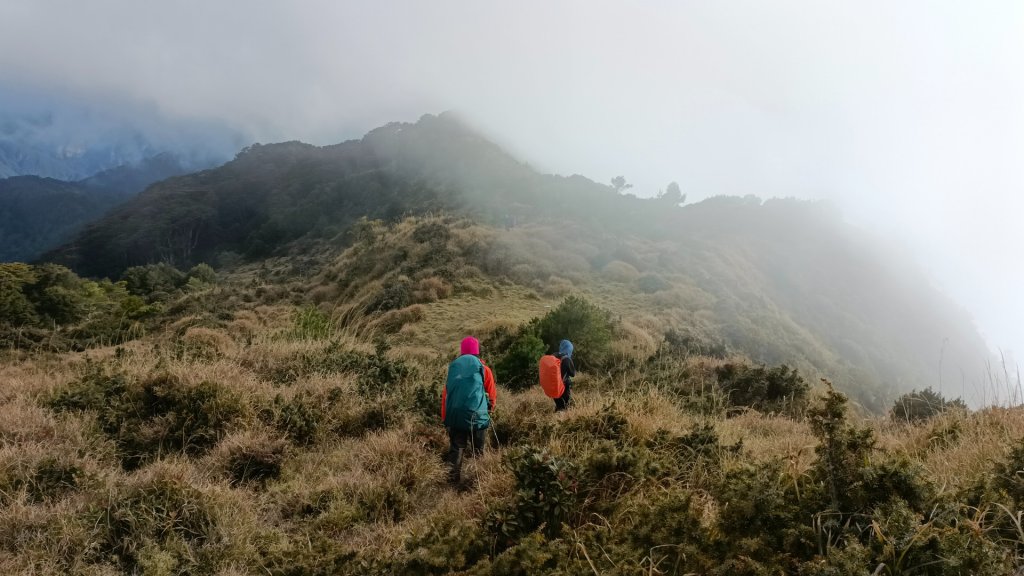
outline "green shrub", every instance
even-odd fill
[[[160,375],[143,382],[140,394],[127,398],[128,402],[115,417],[119,429],[118,442],[129,462],[140,463],[154,456],[177,451],[192,455],[204,453],[220,440],[244,411],[241,400],[223,386],[214,382],[204,381],[196,385],[189,385],[171,375]],[[108,422],[108,429],[112,429],[114,422]]]
[[[621,446],[632,444],[632,439],[628,436],[629,430],[629,423],[626,417],[613,401],[603,406],[595,415],[582,415],[571,418],[564,421],[560,431],[564,436],[572,435],[583,441],[598,439],[609,440],[615,442]]]
[[[950,409],[966,410],[966,404],[960,399],[948,400],[939,393],[929,387],[919,391],[915,390],[898,397],[890,411],[890,417],[895,421],[918,422],[923,421]]]
[[[716,565],[711,547],[714,538],[702,524],[696,512],[692,493],[675,486],[629,501],[627,506],[622,507],[612,522],[617,522],[619,536],[610,542],[603,543],[601,548],[611,546],[611,555],[622,560],[633,559],[632,571],[622,573],[647,574],[652,572],[651,566],[659,567],[659,573],[680,576],[693,573],[706,574]]]
[[[847,422],[846,396],[834,390],[830,384],[821,405],[810,408],[808,415],[812,431],[820,442],[816,449],[817,458],[810,475],[823,489],[820,507],[828,512],[824,517],[823,528],[831,533],[834,542],[844,542],[844,533],[851,532],[863,542],[871,534],[870,516],[874,510],[897,499],[906,502],[916,511],[922,512],[930,508],[934,498],[934,489],[925,481],[922,469],[904,460],[889,460],[871,457],[876,450],[876,439],[871,429],[855,427]]]
[[[762,365],[754,367],[737,363],[727,363],[717,368],[716,373],[719,390],[728,397],[730,406],[749,407],[765,412],[773,412],[794,415],[801,414],[806,405],[809,386],[796,369],[791,369],[785,365],[769,368]]]
[[[993,487],[1009,496],[1018,509],[1024,508],[1024,476],[1021,472],[1024,468],[1024,439],[1018,439],[1014,444],[1005,459],[997,463],[994,467]]]
[[[500,376],[502,385],[514,391],[525,390],[539,383],[538,363],[546,348],[544,343],[539,337],[529,330],[524,330],[511,343],[494,367],[495,374]]]
[[[360,395],[365,398],[377,402],[383,396],[399,392],[398,386],[405,380],[414,374],[413,368],[402,360],[393,360],[388,357],[389,345],[386,340],[381,339],[377,341],[374,355],[362,355],[356,369],[359,375],[357,383],[357,388]]]
[[[583,453],[579,466],[581,478],[586,489],[588,506],[587,511],[605,515],[612,512],[617,508],[616,495],[621,494],[649,478],[657,479],[667,475],[669,469],[665,466],[668,462],[659,458],[646,446],[621,446],[610,440],[602,440],[588,447]]]
[[[464,570],[475,565],[486,557],[489,546],[486,536],[477,523],[447,514],[443,514],[421,531],[414,531],[406,541],[404,547],[404,553],[392,561],[387,573],[414,576],[444,575]]]
[[[900,499],[896,499],[879,507],[872,514],[872,536],[867,543],[872,556],[871,565],[881,566],[885,574],[920,574],[930,576],[952,576],[964,574],[1011,574],[1012,567],[1009,551],[989,539],[958,515],[931,514],[927,517]]]
[[[567,522],[576,506],[577,484],[575,467],[569,462],[552,456],[545,451],[532,446],[525,446],[506,453],[504,462],[514,475],[516,482],[516,493],[510,505],[490,509],[486,521],[487,525],[503,547],[508,547],[522,536],[541,529],[547,538],[555,538],[562,533],[563,523]]]
[[[118,401],[126,394],[129,387],[129,382],[123,374],[118,373],[108,374],[102,365],[88,360],[82,371],[82,376],[76,381],[68,385],[58,388],[46,402],[49,407],[57,412],[72,411],[85,411],[90,410],[101,411]]]
[[[815,476],[821,479],[827,490],[830,506],[833,511],[852,512],[850,505],[850,490],[859,484],[861,465],[868,460],[870,453],[875,447],[875,437],[870,429],[857,429],[847,422],[847,396],[835,390],[829,383],[827,392],[820,405],[811,408],[808,412],[810,427],[820,443],[815,449],[818,459],[815,465]]]
[[[780,461],[744,465],[728,471],[715,489],[715,497],[722,505],[717,525],[723,537],[723,559],[735,563],[739,557],[747,556],[759,563],[774,567],[781,573],[793,573],[799,561],[811,558],[819,547],[811,524],[811,515],[801,503],[801,498],[794,492],[793,485],[783,474]],[[806,493],[802,501],[808,500]]]
[[[412,283],[407,279],[392,281],[386,284],[367,305],[367,310],[383,312],[405,308],[413,303],[412,293],[413,289]]]
[[[431,384],[423,383],[419,383],[412,388],[409,395],[409,408],[411,412],[421,420],[425,422],[436,423],[439,419],[439,414],[441,402],[441,387],[437,383]]]
[[[197,281],[206,284],[214,284],[217,280],[217,275],[215,270],[209,265],[201,262],[189,270],[186,277],[188,281],[196,280]]]
[[[189,277],[185,274],[166,263],[159,263],[128,268],[121,276],[129,293],[149,299],[150,301],[166,299],[169,295],[183,286]]]
[[[514,545],[498,554],[488,565],[477,566],[473,573],[482,575],[523,576],[531,576],[535,574],[552,574],[563,573],[558,569],[569,556],[568,544],[562,540],[552,540],[539,533],[532,533],[523,538]]]
[[[306,445],[314,443],[323,432],[322,426],[326,418],[322,400],[303,390],[286,401],[279,395],[274,398],[275,413],[273,423],[277,429],[286,434],[288,438],[298,445]]]
[[[0,263],[0,318],[4,322],[15,326],[32,325],[37,323],[39,319],[34,307],[24,293],[25,286],[37,282],[37,276],[30,265],[21,263]]]
[[[673,434],[661,428],[644,445],[653,452],[658,461],[658,469],[665,476],[683,480],[689,480],[695,472],[702,470],[713,472],[719,469],[723,455],[741,453],[743,447],[742,440],[732,445],[723,445],[716,430],[712,424],[698,424],[689,432],[682,434]]]
[[[536,322],[536,333],[552,353],[557,352],[559,343],[562,339],[568,339],[574,344],[575,350],[573,358],[579,368],[602,367],[609,359],[609,353],[615,327],[610,312],[581,297],[573,295],[566,298],[562,303]]]

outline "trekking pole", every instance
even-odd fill
[[[494,435],[497,447],[500,451],[501,447],[501,446],[499,438],[496,431],[496,422],[492,419],[491,427],[493,435]]]

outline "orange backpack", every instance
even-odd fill
[[[561,360],[553,355],[545,355],[540,358],[539,364],[540,384],[546,395],[551,398],[559,398],[564,394],[565,388],[561,375]]]

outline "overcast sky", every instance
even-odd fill
[[[0,80],[94,98],[126,98],[156,105],[167,114],[221,119],[265,142],[292,138],[322,144],[358,137],[379,124],[447,110],[457,110],[524,160],[546,171],[582,174],[602,182],[624,174],[638,195],[653,194],[675,179],[692,200],[723,193],[835,199],[854,223],[891,235],[911,248],[942,288],[971,311],[991,345],[1024,350],[1024,272],[1020,258],[1024,229],[1024,1],[719,0],[658,2],[497,2],[181,1],[176,2],[0,0]]]

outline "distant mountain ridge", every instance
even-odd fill
[[[0,179],[0,262],[31,261],[68,239],[86,224],[98,218],[155,182],[191,171],[192,167],[186,166],[173,154],[163,153],[130,166],[121,166],[101,172],[84,179],[71,182],[41,176],[22,176]]]

